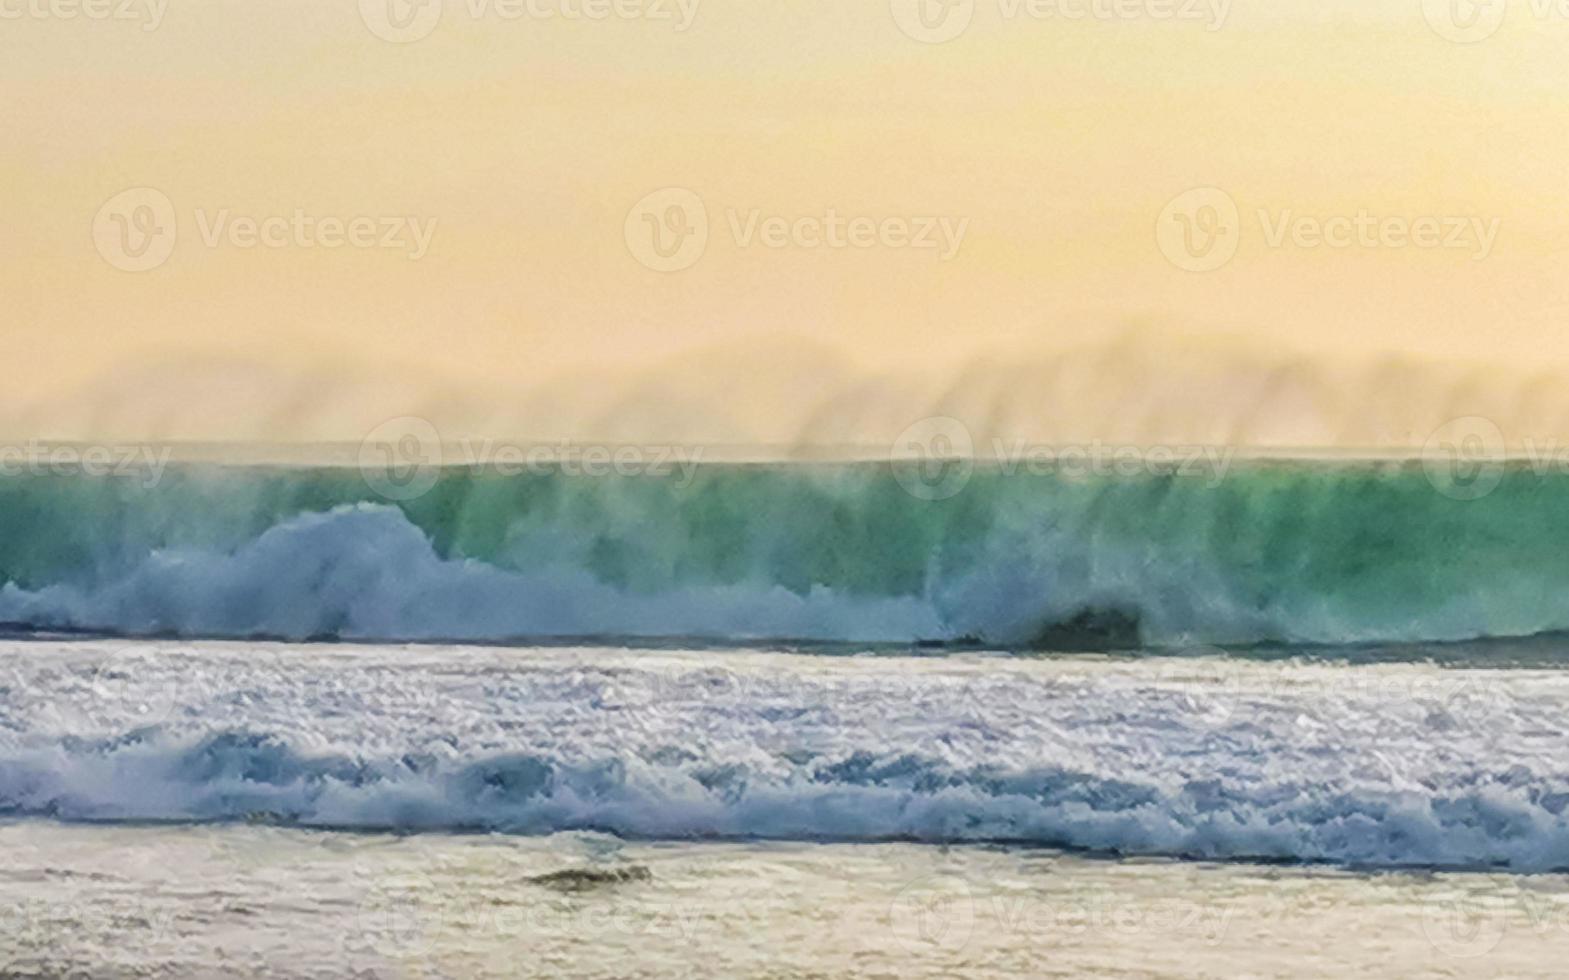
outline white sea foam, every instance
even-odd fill
[[[442,555],[425,532],[396,507],[364,503],[288,517],[232,550],[188,547],[156,550],[121,566],[88,563],[56,582],[29,589],[10,582],[0,588],[0,622],[128,636],[500,642],[566,638],[694,639],[739,644],[771,640],[854,644],[979,641],[999,646],[1028,647],[1050,626],[1068,623],[1087,611],[1115,610],[1136,619],[1143,643],[1167,649],[1205,644],[1443,641],[1552,632],[1566,627],[1561,605],[1546,598],[1544,580],[1525,590],[1501,579],[1468,595],[1424,597],[1419,615],[1394,611],[1356,595],[1328,599],[1305,587],[1289,590],[1261,606],[1246,582],[1220,573],[1197,554],[1170,561],[1090,535],[1070,533],[1026,514],[980,541],[970,566],[930,576],[924,585],[881,581],[859,589],[852,580],[802,588],[796,570],[775,568],[767,544],[734,557],[751,569],[728,584],[684,584],[673,570],[692,556],[660,553],[646,561],[669,564],[646,589],[617,585],[597,577],[580,551],[546,534],[515,541],[504,565]]]
[[[997,840],[1137,854],[1544,871],[1569,867],[1569,737],[1558,722],[1569,702],[1569,673],[1252,662],[860,658],[440,648],[295,648],[268,645],[8,644],[0,752],[0,810],[83,820],[213,820],[256,816],[299,825],[420,829],[481,828],[530,833],[582,828],[656,838]]]
[[[563,636],[713,637],[739,641],[778,638],[863,642],[946,638],[949,632],[929,604],[915,597],[850,598],[819,586],[802,595],[774,583],[684,588],[644,595],[603,584],[585,570],[555,566],[538,573],[506,570],[479,561],[443,559],[427,537],[394,507],[359,505],[288,519],[231,553],[191,550],[160,550],[121,577],[88,587],[56,583],[31,592],[8,583],[0,592],[0,620],[44,627],[66,627],[129,635],[174,634],[186,636],[430,640],[487,640]]]

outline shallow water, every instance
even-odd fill
[[[1022,848],[776,843],[626,843],[593,834],[542,837],[348,834],[246,826],[190,827],[68,826],[26,821],[0,827],[0,966],[14,975],[319,977],[442,977],[1115,976],[1138,977],[1357,975],[1468,977],[1561,975],[1560,955],[1569,942],[1569,879],[1559,876],[1383,873],[1144,860],[1100,860]],[[530,880],[542,874],[584,868],[648,868],[648,879],[564,892]]]

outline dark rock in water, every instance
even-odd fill
[[[530,883],[563,891],[573,892],[636,882],[652,881],[652,875],[648,868],[641,866],[631,866],[622,868],[594,869],[589,868],[569,869],[529,878]]]
[[[983,649],[985,645],[984,641],[978,636],[967,634],[954,639],[944,640],[921,639],[916,641],[914,645],[917,650],[938,650],[943,651],[952,650]]]
[[[1045,625],[1038,631],[1029,644],[1030,649],[1054,652],[1109,652],[1135,650],[1141,646],[1141,627],[1138,615],[1115,609],[1086,609],[1065,620]]]

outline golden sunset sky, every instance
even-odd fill
[[[898,430],[916,404],[943,408],[989,371],[1012,388],[1047,388],[1056,408],[999,407],[994,392],[965,404],[1045,435],[1142,434],[1297,443],[1420,443],[1423,426],[1467,410],[1559,425],[1555,388],[1547,379],[1569,370],[1569,17],[1524,0],[120,0],[125,19],[63,16],[78,0],[0,0],[0,308],[12,358],[0,414],[7,434],[74,438],[353,438],[398,412],[521,436],[858,439],[864,419]],[[235,218],[413,219],[430,234],[417,258],[406,226],[398,247],[303,243],[291,228],[278,247],[248,246]],[[636,204],[666,187],[702,201],[709,239],[695,263],[677,271],[649,269]],[[1190,271],[1168,254],[1182,227],[1167,205],[1197,187],[1236,204],[1235,256],[1210,271]],[[804,219],[905,219],[964,232],[956,248],[816,247]],[[169,200],[178,234],[165,262],[129,272],[104,229],[144,235],[149,225],[104,207],[130,188],[151,188]],[[1316,246],[1312,224],[1271,241],[1283,221],[1367,217],[1375,240]],[[751,216],[787,218],[792,235],[783,248],[737,238]],[[1417,231],[1443,228],[1438,247],[1416,247]],[[1126,408],[1136,392],[1167,385],[1154,401]]]

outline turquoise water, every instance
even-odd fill
[[[1510,466],[1490,493],[1471,501],[1441,491],[1418,462],[1236,462],[1220,474],[1071,477],[978,466],[961,491],[941,501],[911,495],[908,476],[888,464],[707,465],[662,476],[573,476],[557,471],[504,475],[480,469],[446,468],[416,500],[384,500],[357,469],[174,466],[151,487],[140,479],[43,476],[0,479],[0,617],[18,625],[138,633],[512,640],[558,636],[974,643],[1022,647],[1411,642],[1521,636],[1568,629],[1569,476]],[[402,573],[442,587],[468,615],[430,617],[398,580]],[[243,608],[281,576],[296,581],[289,601],[315,610],[289,619]],[[230,587],[182,599],[176,567],[198,567]],[[551,608],[537,616],[509,609],[517,595]],[[357,562],[385,570],[376,581]]]

